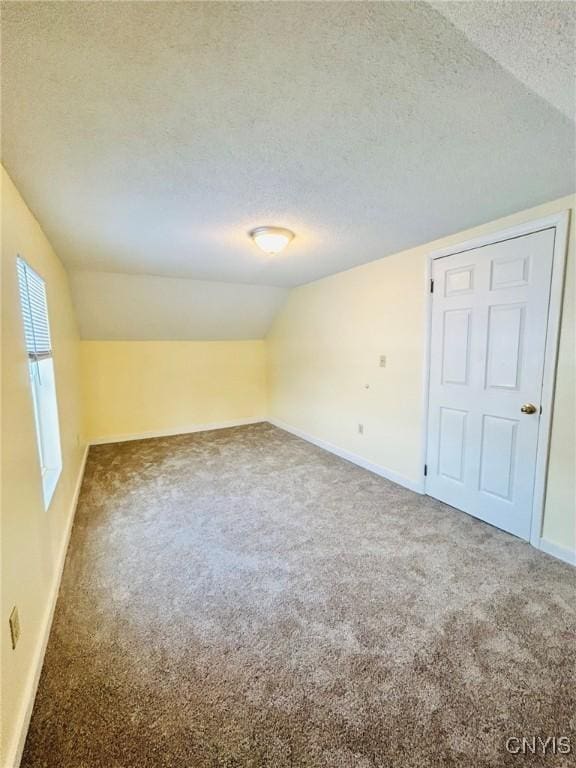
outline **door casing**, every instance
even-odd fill
[[[460,242],[448,247],[430,252],[426,260],[425,290],[426,294],[425,327],[425,349],[423,395],[423,422],[421,452],[423,469],[427,462],[431,335],[433,294],[430,289],[433,260],[551,228],[555,229],[553,260],[549,308],[548,312],[541,402],[542,412],[539,422],[534,491],[531,524],[530,544],[540,549],[546,488],[556,374],[568,239],[568,232],[570,211],[566,210],[557,214],[530,221],[483,236]],[[424,476],[423,493],[427,493],[426,475]]]

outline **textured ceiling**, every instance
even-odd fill
[[[573,120],[576,116],[576,5],[573,1],[553,2],[507,2],[484,0],[480,2],[451,2],[431,2],[432,6],[446,17],[467,36],[470,41],[487,53],[528,87]]]
[[[523,56],[528,43],[535,44],[563,17],[554,3],[530,3],[522,18],[536,20],[529,38],[493,34],[487,55],[472,43],[479,40],[462,14],[446,13],[452,21],[425,3],[45,2],[12,2],[3,4],[3,158],[6,167],[67,265],[76,269],[180,276],[204,280],[283,285],[299,284],[571,192],[574,188],[574,124],[540,96],[552,71],[565,75],[564,59],[527,87],[534,66]],[[246,230],[267,223],[290,227],[298,236],[281,257],[267,258],[248,241]],[[494,45],[501,51],[509,38],[514,61],[497,62]],[[474,21],[476,30],[484,24],[480,11]],[[561,108],[566,103],[562,93],[553,96]],[[501,24],[512,24],[515,17],[503,15]]]

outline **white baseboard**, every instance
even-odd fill
[[[576,566],[576,551],[560,545],[558,545],[543,538],[540,538],[538,546],[539,549],[548,554],[573,566]]]
[[[359,466],[382,477],[417,493],[424,494],[424,482],[416,482],[389,469],[366,459],[359,455],[345,450],[276,419],[268,418],[268,422],[275,426],[319,447]]]
[[[208,424],[198,425],[191,425],[183,427],[130,434],[115,435],[89,439],[89,445],[97,445],[131,441],[162,437],[174,436],[199,432],[216,430],[252,424],[261,423],[265,421],[264,417],[240,419]]]
[[[42,624],[41,631],[35,654],[31,665],[12,744],[8,747],[4,768],[18,768],[21,760],[32,712],[51,628],[58,595],[68,547],[88,454],[88,446],[85,447],[72,499],[64,536],[56,562],[53,581]]]

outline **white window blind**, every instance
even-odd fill
[[[30,360],[38,361],[52,356],[52,348],[50,334],[45,281],[20,258],[17,258],[18,279],[27,353]]]

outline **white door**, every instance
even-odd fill
[[[433,260],[433,283],[426,493],[487,522],[527,540],[530,534],[547,324],[555,231],[551,228]]]

